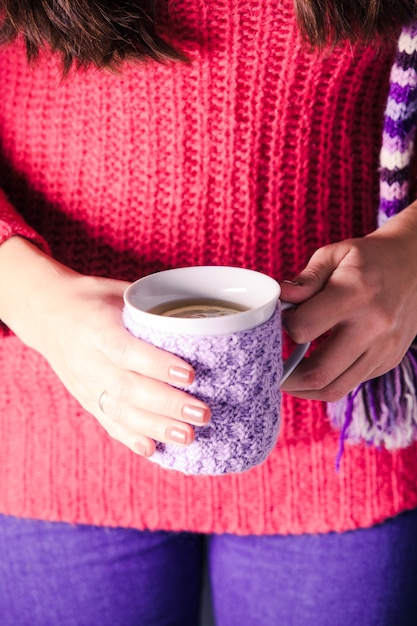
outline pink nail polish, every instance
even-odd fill
[[[195,405],[184,405],[182,411],[182,415],[186,418],[198,423],[199,424],[204,424],[208,421],[210,414],[209,409]]]
[[[173,442],[181,444],[187,444],[189,441],[189,437],[188,432],[176,427],[168,427],[165,433],[167,438]]]
[[[170,378],[174,381],[178,383],[186,384],[190,384],[193,380],[193,374],[192,370],[179,366],[171,366],[168,371]]]
[[[134,448],[137,454],[138,454],[145,457],[149,455],[147,455],[147,450],[145,446],[139,442],[136,442],[134,446]]]

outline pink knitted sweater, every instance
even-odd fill
[[[0,179],[5,194],[0,194],[0,242],[16,232],[48,246],[56,258],[80,272],[132,280],[157,269],[194,264],[233,264],[257,269],[280,279],[294,276],[316,248],[332,241],[364,234],[374,228],[378,199],[378,159],[383,114],[395,42],[377,54],[372,48],[343,47],[318,55],[303,48],[297,35],[291,0],[179,0],[174,4],[179,43],[192,57],[191,65],[128,64],[119,75],[92,70],[74,73],[62,82],[56,60],[44,56],[29,69],[21,42],[0,50]],[[93,417],[82,410],[41,357],[10,332],[0,338],[0,511],[7,514],[73,522],[210,532],[261,533],[325,532],[367,526],[417,505],[417,447],[394,453],[363,446],[347,446],[339,474],[334,470],[339,435],[332,430],[321,404],[283,397],[283,424],[276,449],[262,465],[245,473],[220,477],[191,477],[157,467],[110,439]]]

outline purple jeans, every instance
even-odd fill
[[[141,532],[130,529],[113,529],[25,520],[0,515],[0,623],[5,626],[198,626],[201,594],[202,572],[205,563],[209,570],[216,626],[353,626],[417,626],[417,511],[412,511],[369,529],[323,535],[244,537],[217,535],[207,538],[187,533]]]

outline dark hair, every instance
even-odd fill
[[[157,29],[157,24],[161,21],[156,0],[0,0],[0,14],[1,18],[0,43],[8,43],[21,34],[25,42],[29,59],[34,59],[46,44],[53,51],[61,54],[65,72],[74,62],[78,66],[116,67],[122,60],[132,58],[150,58],[158,61],[177,60],[186,60],[185,56],[164,38]]]
[[[417,0],[293,0],[299,27],[305,39],[315,47],[338,43],[345,40],[370,42],[376,39],[382,40],[386,37],[391,35],[402,25],[406,25],[417,17]]]
[[[122,60],[132,58],[150,58],[158,61],[177,60],[186,60],[186,56],[161,35],[161,17],[157,0],[0,0],[0,43],[10,42],[20,34],[24,39],[29,58],[34,58],[45,45],[61,54],[65,71],[74,63],[79,66],[93,64],[99,67],[114,67]],[[412,20],[416,15],[417,0],[293,0],[300,29],[306,40],[314,46],[321,46],[347,39],[353,40],[358,39],[370,40],[390,33],[397,27]]]

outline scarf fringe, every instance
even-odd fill
[[[341,431],[340,440],[339,462],[342,454],[345,440],[354,443],[363,442],[391,450],[407,447],[417,439],[417,344],[413,344],[408,351],[398,366],[382,376],[370,380],[363,383],[340,401],[328,404],[327,410],[332,426]]]
[[[335,463],[338,469],[343,455],[345,441],[356,443],[362,442],[392,450],[406,447],[417,440],[417,343],[416,339],[398,366],[382,376],[363,383],[342,400],[328,405],[328,415],[333,426],[340,431],[340,447]],[[380,226],[408,206],[411,163],[413,158],[417,123],[417,22],[403,28],[400,36],[390,79],[390,87],[385,113],[383,135],[380,156],[380,201],[377,220]]]

